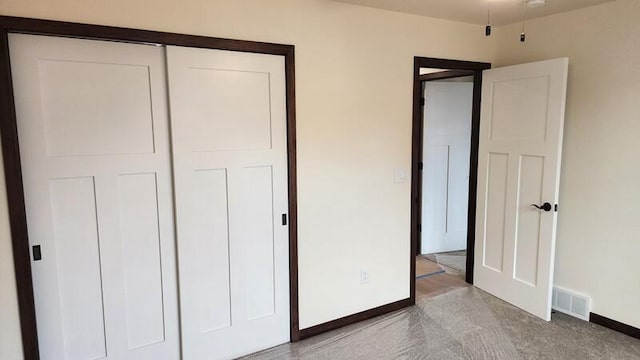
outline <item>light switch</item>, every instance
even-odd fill
[[[394,174],[393,178],[394,183],[402,183],[406,181],[406,179],[407,175],[405,170],[401,168],[397,168],[395,169],[394,170]]]

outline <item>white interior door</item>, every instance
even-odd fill
[[[179,356],[179,337],[168,121],[165,78],[164,49],[153,46],[28,35],[10,34],[9,42],[30,244],[41,248],[41,260],[32,259],[33,281],[41,359],[49,360],[120,359],[176,360]]]
[[[425,83],[424,90],[425,103],[424,110],[423,143],[422,200],[422,233],[421,254],[428,254],[466,249],[470,148],[472,107],[473,101],[473,82],[437,82],[431,81]]]
[[[182,324],[183,353],[186,360],[226,358],[235,357],[289,341],[288,250],[288,226],[283,225],[281,216],[287,213],[288,204],[287,195],[286,103],[284,58],[280,56],[177,47],[168,47],[167,51],[174,160]]]
[[[545,320],[550,320],[557,212],[555,208],[558,197],[568,64],[568,59],[564,58],[488,70],[484,72],[483,78],[478,175],[478,186],[474,285],[495,295]],[[538,209],[532,205],[540,206],[548,202],[548,211]]]

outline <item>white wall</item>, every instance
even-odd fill
[[[498,43],[494,66],[520,63],[565,56],[569,58],[568,100],[567,105],[561,178],[555,280],[557,285],[585,293],[593,298],[593,312],[636,327],[640,327],[640,142],[640,0],[619,0],[597,6],[526,22],[527,38],[525,43],[519,43],[520,24],[498,28],[494,34]]]
[[[393,184],[393,168],[410,169],[413,56],[417,55],[481,61],[488,61],[493,52],[492,40],[484,37],[482,27],[355,6],[323,0],[217,0],[121,0],[99,1],[71,0],[5,0],[0,3],[0,14],[130,27],[211,36],[294,44],[296,48],[296,81],[298,121],[298,162],[300,305],[300,326],[304,328],[408,297],[409,288],[410,182]],[[4,193],[0,190],[0,281],[0,358],[10,360],[21,358],[12,265]],[[360,268],[370,272],[370,284],[360,286]]]

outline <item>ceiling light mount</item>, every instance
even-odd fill
[[[546,0],[520,0],[522,28],[519,39],[523,44],[526,40],[525,26],[527,9],[532,8],[538,8],[546,5]],[[486,0],[487,6],[487,22],[485,28],[485,36],[490,37],[492,32],[490,4],[492,0]]]
[[[491,2],[487,1],[487,24],[485,28],[485,36],[490,36],[491,34],[492,26],[491,28],[490,13],[490,3]]]

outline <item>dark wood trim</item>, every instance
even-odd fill
[[[300,340],[299,319],[298,280],[298,257],[297,234],[297,166],[296,122],[295,89],[295,64],[294,49],[292,45],[289,53],[285,56],[287,116],[287,138],[288,160],[288,173],[289,227],[289,283],[290,305],[290,340],[294,342]]]
[[[329,331],[337,329],[351,324],[362,321],[395,311],[415,304],[411,298],[408,298],[374,308],[354,314],[314,326],[300,330],[300,339],[304,339],[313,336]]]
[[[617,321],[592,312],[590,313],[589,322],[597,324],[603,326],[610,329],[638,339],[640,339],[640,329]]]
[[[421,206],[420,202],[421,196],[421,188],[420,184],[421,178],[421,171],[420,166],[422,162],[422,115],[422,96],[423,86],[421,81],[419,80],[420,58],[414,57],[413,81],[413,99],[412,142],[411,183],[411,203],[410,234],[411,238],[410,249],[410,299],[412,304],[415,304],[416,294],[416,257],[420,251],[420,228]]]
[[[410,262],[411,266],[410,277],[410,299],[415,305],[415,257],[419,252],[420,233],[419,229],[421,217],[421,170],[423,141],[422,137],[423,127],[423,110],[422,99],[423,81],[419,73],[420,68],[439,68],[453,71],[464,70],[464,77],[473,74],[474,78],[472,117],[471,152],[470,165],[467,235],[467,249],[466,282],[473,284],[473,273],[475,238],[476,199],[477,189],[477,175],[481,95],[482,81],[482,71],[491,68],[491,63],[420,57],[414,57],[414,61],[412,144],[411,203],[411,245]]]
[[[290,298],[290,333],[292,342],[300,339],[298,302],[297,214],[296,141],[295,71],[294,46],[290,45],[227,39],[115,27],[13,17],[0,16],[0,135],[2,139],[2,145],[15,269],[24,357],[25,360],[39,360],[39,354],[29,246],[17,131],[8,43],[8,33],[22,33],[92,39],[181,46],[278,55],[285,57],[287,122],[289,219],[289,237],[290,255],[289,260],[290,282],[289,286]]]
[[[470,168],[469,179],[468,202],[467,229],[467,245],[466,270],[465,279],[467,283],[473,284],[475,256],[475,241],[476,219],[477,191],[478,163],[479,138],[480,128],[481,106],[482,78],[482,71],[476,71],[474,75],[472,115],[471,141],[470,144]]]
[[[218,38],[203,36],[116,27],[27,18],[0,16],[0,23],[5,32],[11,32],[46,35],[91,39],[120,41],[203,48],[278,55],[288,56],[293,46],[289,45],[241,40]]]
[[[420,75],[419,78],[420,81],[429,81],[442,80],[461,77],[470,76],[474,75],[474,71],[466,70],[447,70],[443,71],[425,74]]]
[[[416,56],[414,59],[414,63],[420,68],[449,69],[447,70],[459,70],[482,71],[491,68],[491,63],[469,61],[424,57],[420,57]]]

